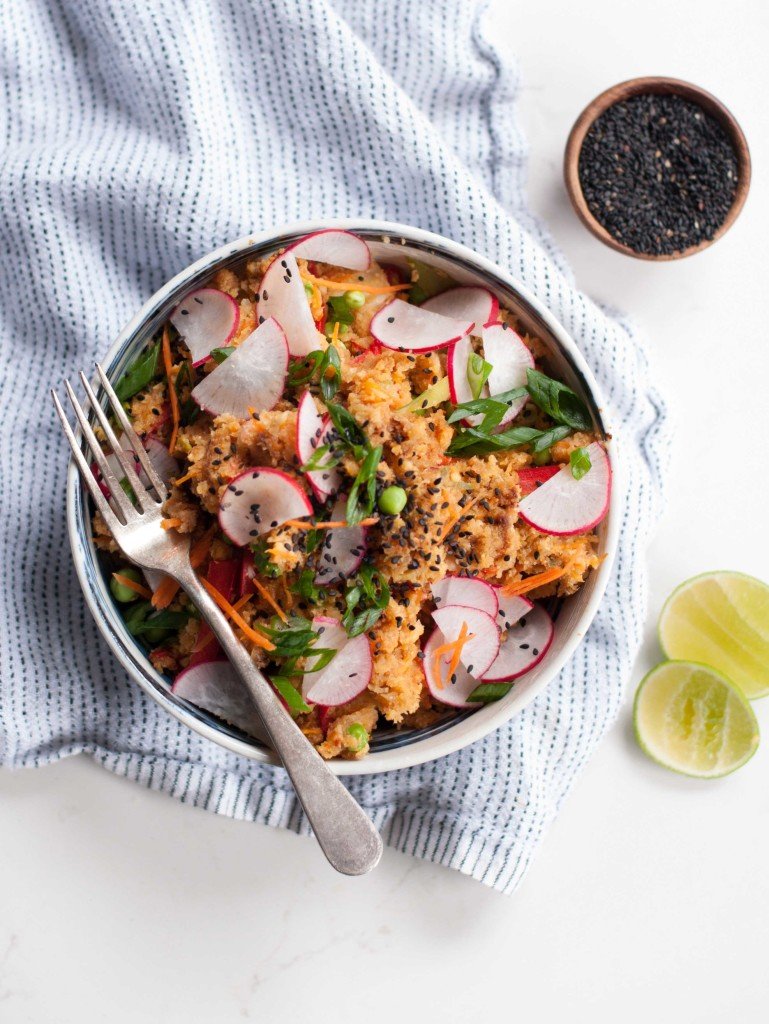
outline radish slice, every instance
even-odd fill
[[[227,345],[237,331],[240,317],[238,305],[234,299],[225,293],[213,288],[202,288],[191,293],[176,307],[170,317],[171,322],[178,331],[190,352],[195,367],[206,361],[212,349]]]
[[[499,308],[498,300],[488,289],[476,286],[464,286],[451,289],[429,299],[422,304],[421,308],[445,316],[461,320],[473,320],[473,326],[470,333],[479,334],[483,326],[497,319]]]
[[[495,588],[499,603],[496,618],[497,624],[503,632],[512,626],[531,610],[533,606],[532,602],[522,595],[506,595],[500,587]]]
[[[274,317],[282,327],[288,342],[288,350],[291,356],[302,357],[321,348],[319,333],[316,328],[295,257],[292,253],[286,252],[274,259],[265,273],[261,283],[261,292],[257,294],[257,311],[260,323]]]
[[[167,447],[153,437],[144,440],[144,446],[153,467],[164,484],[168,486],[179,474],[179,463],[168,451]],[[142,468],[139,477],[141,482],[146,486],[150,486],[149,479]]]
[[[247,418],[252,410],[258,412],[272,409],[283,393],[288,365],[288,348],[285,335],[277,321],[271,318],[264,322],[242,342],[228,358],[212,370],[192,391],[192,397],[202,408],[214,415],[228,414],[242,420]]]
[[[510,627],[504,636],[495,661],[483,675],[483,682],[499,682],[511,680],[531,670],[543,659],[552,642],[554,631],[553,623],[548,614],[538,605],[534,605],[517,622]]]
[[[487,383],[490,397],[524,386],[527,382],[527,369],[535,367],[534,359],[530,351],[521,338],[508,325],[501,323],[493,323],[484,325],[482,334],[483,340],[484,358],[492,367]],[[518,415],[526,405],[527,396],[523,396],[510,404],[497,429],[501,429]]]
[[[315,617],[312,628],[321,634],[315,646],[319,649],[333,649],[337,652],[329,664],[318,672],[311,672],[316,659],[309,657],[303,679],[302,694],[306,701],[327,706],[337,706],[347,703],[364,691],[370,682],[373,666],[369,641],[365,634],[350,639],[338,620],[325,617]]]
[[[428,351],[444,347],[458,340],[468,333],[472,326],[472,321],[453,319],[411,304],[401,299],[395,299],[380,308],[371,320],[370,333],[378,341],[387,348],[402,351]]]
[[[470,675],[462,665],[457,666],[453,676],[449,679],[450,652],[440,656],[440,678],[436,675],[435,654],[437,648],[447,642],[440,629],[435,628],[423,648],[423,658],[421,663],[427,686],[434,699],[448,706],[460,708],[478,708],[480,704],[468,702],[467,698],[479,684],[478,680]]]
[[[314,398],[309,391],[305,391],[298,403],[295,444],[297,457],[301,465],[307,463],[317,448],[327,443],[333,429],[330,418],[323,419],[318,411]],[[305,473],[317,499],[322,502],[338,491],[343,479],[337,468],[311,470]],[[331,458],[331,451],[323,458]]]
[[[496,618],[499,608],[498,592],[496,588],[482,580],[475,578],[452,575],[433,583],[431,587],[432,594],[437,606],[445,607],[449,605],[462,605],[482,610],[491,616]]]
[[[265,730],[246,688],[229,661],[216,659],[198,663],[185,669],[178,674],[171,688],[173,694],[233,725],[250,735],[264,739]]]
[[[468,402],[474,398],[467,374],[469,358],[474,354],[470,337],[468,334],[458,341],[450,345],[447,352],[447,369],[451,401],[456,405]],[[483,414],[478,414],[463,418],[463,423],[474,426],[483,421]],[[488,388],[485,384],[479,397],[488,397],[489,393]]]
[[[592,466],[580,480],[574,478],[569,463],[564,466],[545,483],[521,500],[519,504],[519,514],[523,520],[540,532],[563,536],[585,533],[592,529],[604,518],[608,511],[611,491],[611,469],[608,456],[601,443],[595,442],[586,448]]]
[[[168,453],[167,447],[153,437],[147,437],[143,443],[152,464],[164,484],[168,485],[179,474],[179,462]],[[107,463],[117,478],[121,481],[126,478],[126,474],[122,466],[113,452],[105,456]],[[133,450],[126,446],[126,451],[134,455],[134,469],[141,483],[148,487],[151,486],[148,478]],[[111,498],[111,492],[102,479],[98,466],[94,462],[92,469],[102,492],[107,498]],[[122,447],[124,435],[120,432],[117,436]]]
[[[358,569],[365,555],[367,544],[367,528],[360,525],[332,529],[324,531],[326,535],[319,550],[319,569],[314,580],[315,585],[324,586],[348,577]],[[331,521],[345,521],[347,496],[342,494],[334,504],[331,513]]]
[[[535,466],[522,468],[518,470],[518,480],[521,492],[521,498],[531,493],[557,473],[562,468],[558,465],[549,465],[540,467]]]
[[[364,240],[350,232],[338,229],[325,229],[306,236],[286,248],[285,252],[290,252],[296,257],[328,264],[343,268],[361,271],[369,270],[371,262],[371,253],[368,245]]]
[[[432,618],[449,643],[457,640],[464,624],[467,624],[467,632],[473,635],[473,639],[466,641],[461,649],[460,660],[470,674],[479,679],[489,668],[497,656],[500,643],[500,632],[493,616],[476,608],[459,605],[452,605],[439,608],[432,613]]]
[[[228,485],[220,501],[219,522],[221,528],[232,542],[240,546],[244,546],[288,520],[311,515],[313,510],[309,499],[296,481],[282,471],[268,467],[252,467],[235,477]]]

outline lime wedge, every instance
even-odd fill
[[[757,579],[737,572],[719,571],[696,576],[679,586],[668,599],[660,615],[659,628],[661,646],[668,658],[690,660],[711,666],[739,686],[750,699],[769,694],[769,586]]]
[[[634,726],[638,743],[648,756],[663,766],[684,774],[701,778],[713,778],[728,774],[743,765],[754,754],[759,742],[758,724],[752,709],[741,690],[724,677],[706,666],[684,661],[669,661],[657,666],[640,682],[634,702]]]

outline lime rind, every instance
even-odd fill
[[[703,779],[725,777],[743,766],[756,752],[759,742],[759,727],[751,705],[741,690],[721,673],[702,663],[670,659],[653,668],[641,681],[636,692],[633,710],[634,731],[638,744],[649,758],[664,767],[683,775]],[[656,694],[658,708],[644,709],[643,704],[649,697],[649,688],[662,679],[662,689],[670,686],[669,692]],[[697,675],[701,692],[685,692]],[[711,765],[695,763],[704,757]],[[706,682],[709,688],[703,693],[701,688]],[[679,748],[677,755],[673,750],[677,741]],[[665,675],[672,677],[668,683],[663,680]]]
[[[659,617],[658,631],[660,644],[666,656],[672,659],[696,661],[710,666],[741,688],[750,700],[769,694],[769,585],[748,574],[727,570],[705,572],[686,580],[675,589],[665,602]]]

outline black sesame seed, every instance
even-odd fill
[[[712,239],[732,207],[738,183],[738,166],[734,149],[723,126],[697,104],[679,95],[659,95],[646,93],[612,104],[594,122],[582,143],[578,168],[581,187],[590,211],[614,238],[637,252],[653,255],[671,254]]]

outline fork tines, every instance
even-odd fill
[[[109,489],[110,499],[105,496],[84,454],[77,436],[69,422],[55,389],[51,390],[52,398],[81,475],[97,507],[111,530],[138,520],[143,513],[157,511],[168,496],[168,490],[152,464],[140,439],[101,366],[97,364],[96,369],[103,389],[109,401],[111,409],[122,430],[119,439],[84,373],[79,375],[93,414],[105,435],[107,446],[117,461],[124,476],[118,479],[115,465],[105,453],[95,434],[87,415],[77,398],[69,381],[65,380],[64,384],[87,448],[97,466],[105,487]],[[136,507],[121,484],[121,479],[127,480],[140,508]],[[137,473],[137,461],[156,496],[152,495]]]

